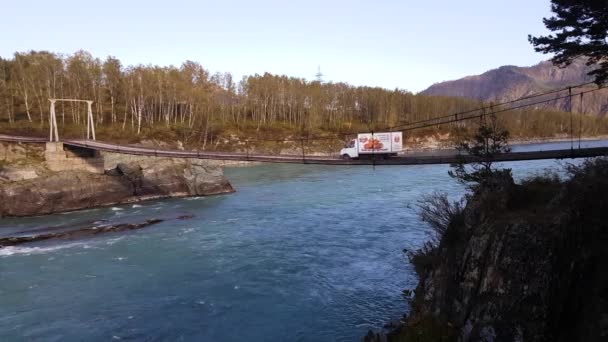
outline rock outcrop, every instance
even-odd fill
[[[31,168],[22,168],[8,167],[0,168],[0,181],[19,181],[37,178],[38,174],[35,169]]]
[[[69,239],[84,238],[101,234],[137,230],[162,222],[162,219],[149,219],[144,222],[136,223],[127,223],[109,224],[98,226],[93,226],[74,229],[66,231],[48,231],[38,234],[31,234],[24,236],[0,237],[0,249],[6,247],[43,241],[54,239]]]
[[[25,144],[10,142],[4,142],[0,141],[0,164],[9,164],[13,165],[18,164],[26,164],[34,162],[40,162],[44,160],[44,154],[45,148],[43,144]]]
[[[159,158],[153,161],[136,161],[120,164],[114,169],[102,174],[98,174],[78,171],[47,172],[34,179],[0,183],[0,216],[25,216],[46,214],[125,203],[157,198],[212,195],[227,193],[235,191],[224,176],[221,168],[207,165],[202,161]]]
[[[404,324],[386,336],[389,341],[424,341],[428,340],[457,341],[608,341],[608,237],[608,161],[595,161],[572,171],[572,179],[565,181],[552,177],[536,178],[517,185],[509,178],[473,194],[462,212],[453,217],[438,246],[421,250],[413,254],[412,261],[421,280],[411,301],[412,311]],[[367,340],[381,340],[381,336],[370,334]]]

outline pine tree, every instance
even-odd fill
[[[488,121],[483,121],[472,138],[459,143],[457,148],[461,155],[465,154],[478,160],[468,165],[467,165],[463,157],[461,161],[452,165],[453,170],[448,171],[449,175],[464,184],[470,185],[473,189],[477,187],[486,185],[496,176],[511,176],[511,169],[497,169],[493,167],[495,157],[499,154],[511,152],[511,150],[508,144],[509,132],[500,126],[497,121],[496,116],[492,115]]]
[[[563,67],[570,65],[574,60],[580,57],[586,57],[588,66],[598,66],[588,74],[595,77],[595,82],[599,85],[608,82],[608,1],[604,0],[551,0],[554,16],[543,19],[545,26],[555,34],[536,37],[529,35],[528,39],[538,52],[555,54],[551,61],[556,65]]]

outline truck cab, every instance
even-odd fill
[[[357,144],[358,144],[357,139],[351,139],[350,141],[346,143],[344,147],[340,151],[340,157],[343,159],[357,159],[359,156]]]

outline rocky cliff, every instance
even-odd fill
[[[472,194],[463,210],[453,214],[438,246],[430,246],[410,255],[420,279],[411,302],[412,311],[404,322],[386,336],[369,334],[367,340],[415,341],[608,341],[608,216],[608,161],[600,160],[570,170],[571,178],[564,182],[553,176],[535,178],[516,185],[510,176]]]
[[[118,163],[115,168],[107,170],[105,174],[98,174],[81,171],[72,171],[52,172],[37,166],[33,177],[16,177],[23,172],[5,166],[2,174],[14,175],[12,179],[7,176],[0,179],[0,216],[23,216],[49,214],[80,209],[124,203],[156,198],[212,195],[232,192],[235,190],[224,176],[221,167],[211,165],[204,161],[193,160],[157,158],[157,159],[136,160],[124,163]]]
[[[553,66],[551,62],[545,61],[531,67],[503,66],[486,72],[480,75],[468,76],[461,79],[437,83],[422,92],[424,95],[463,97],[496,103],[509,101],[540,92],[581,84],[592,80],[586,74],[591,70],[582,60],[578,60],[566,68],[560,68]],[[586,94],[584,102],[584,112],[602,115],[608,113],[608,90],[603,90]],[[569,105],[566,99],[541,105],[541,107],[567,111]],[[578,99],[574,99],[573,103],[574,109],[578,108]]]

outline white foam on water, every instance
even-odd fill
[[[183,229],[182,232],[183,233],[185,234],[190,233],[194,231],[194,228],[185,228],[187,229]]]
[[[124,210],[124,209],[117,207],[112,207],[111,210],[114,211],[120,211]]]
[[[138,204],[134,204],[133,203],[132,208],[140,208],[143,206]]]
[[[61,212],[55,214],[63,215],[80,214],[95,211],[100,210],[97,208],[90,208],[88,209],[83,209],[71,211]]]
[[[106,245],[112,245],[116,243],[117,242],[118,242],[124,238],[124,236],[120,236],[122,237],[119,237],[107,240],[106,243]]]
[[[201,200],[205,199],[205,197],[199,196],[197,197],[190,197],[183,199],[189,201],[197,200]]]
[[[6,257],[16,255],[23,255],[42,254],[52,252],[59,250],[76,246],[82,246],[86,248],[86,246],[81,243],[74,243],[70,244],[48,247],[31,247],[11,246],[0,248],[0,257]]]

